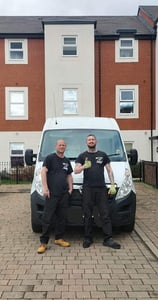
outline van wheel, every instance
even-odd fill
[[[125,232],[129,232],[129,233],[133,231],[134,229],[135,222],[133,221],[132,223],[127,225],[123,227],[123,229]]]

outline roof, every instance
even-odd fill
[[[143,11],[155,22],[157,22],[158,20],[158,6],[139,6],[139,10],[141,9]]]
[[[119,36],[118,30],[120,30],[121,34],[134,34],[138,38],[142,38],[146,39],[150,38],[153,34],[153,28],[144,24],[139,16],[0,16],[0,37],[2,38],[7,37],[22,36],[42,38],[44,37],[44,31],[43,24],[72,24],[76,23],[81,24],[94,24],[95,32],[95,38],[113,39],[117,39]],[[154,14],[154,9],[149,5],[150,11]],[[158,6],[156,6],[157,10],[158,13]],[[154,17],[156,19],[156,12]]]
[[[117,130],[119,131],[120,130],[118,125],[115,119],[114,118],[98,117],[78,117],[74,116],[76,117],[68,117],[70,118],[64,117],[48,118],[45,123],[43,129],[43,130],[56,129],[102,129]]]

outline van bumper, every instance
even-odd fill
[[[135,222],[136,202],[136,195],[132,190],[128,196],[121,199],[117,200],[113,196],[109,197],[110,211],[111,219],[113,228],[119,228],[123,227],[127,231],[132,231],[134,227]],[[80,226],[84,225],[84,218],[82,208],[82,196],[80,192],[76,190],[72,195],[70,199],[70,204],[68,209],[67,220],[68,225],[76,226]],[[45,198],[41,196],[35,191],[31,195],[31,218],[32,228],[34,232],[41,232],[41,224],[45,200]],[[97,209],[95,206],[93,217],[92,215],[94,225],[101,227],[100,217]]]
[[[132,190],[127,196],[118,200],[112,199],[112,201],[110,203],[110,210],[111,214],[112,226],[118,228],[123,227],[125,230],[130,232],[131,231],[134,229],[135,220],[136,208],[136,195]]]

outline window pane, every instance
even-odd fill
[[[130,153],[130,151],[133,147],[133,144],[130,142],[124,142],[124,143],[126,150],[127,153]]]
[[[24,93],[22,92],[10,92],[10,116],[24,116]]]
[[[77,102],[64,102],[64,114],[77,114]]]
[[[121,100],[133,100],[133,91],[121,91]]]
[[[70,46],[68,47],[63,47],[63,55],[76,55],[77,54],[76,47],[72,47]]]
[[[10,143],[10,148],[12,155],[14,151],[19,151],[20,151],[20,152],[17,153],[21,154],[19,153],[21,152],[22,155],[24,152],[24,144],[22,143]]]
[[[13,116],[24,116],[24,104],[11,104],[10,107],[10,115]]]
[[[133,49],[120,49],[120,57],[133,57]]]
[[[64,42],[65,46],[67,44],[74,44],[75,46],[76,42],[76,38],[74,37],[64,37]]]
[[[132,41],[133,42],[132,40],[122,40],[120,41],[121,47],[132,47],[133,45]]]
[[[120,102],[120,113],[133,113],[134,111],[134,103],[132,102]]]
[[[24,101],[24,93],[22,92],[10,92],[10,99],[11,103],[23,103]]]
[[[77,90],[64,90],[64,101],[69,101],[70,100],[77,101]]]
[[[22,42],[10,42],[10,48],[13,49],[22,49]]]
[[[13,59],[23,59],[23,51],[10,51],[10,58]]]

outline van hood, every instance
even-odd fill
[[[113,170],[115,183],[116,183],[118,188],[122,185],[123,181],[125,178],[125,171],[129,170],[128,171],[130,174],[131,176],[131,171],[129,165],[130,164],[127,161],[123,162],[111,162],[111,166]],[[80,174],[76,174],[72,173],[73,177],[74,189],[76,185],[76,189],[77,187],[77,185],[81,185],[83,182],[83,173],[81,172]],[[106,168],[104,173],[105,179],[105,181],[107,185],[110,184],[109,178],[107,173]],[[74,170],[74,168],[75,164],[76,163],[71,161],[71,163]]]

